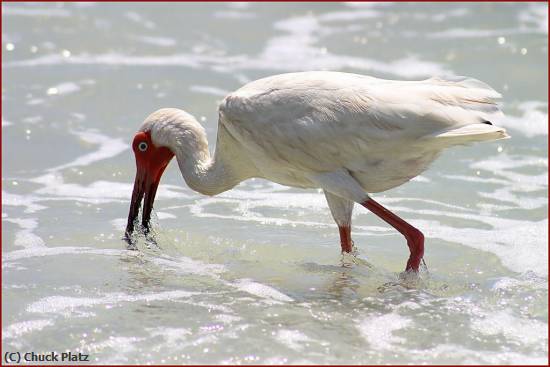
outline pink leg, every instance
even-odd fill
[[[347,226],[339,226],[339,230],[341,246],[342,252],[351,253],[353,249],[353,244],[351,238],[351,228],[348,224]]]
[[[420,231],[405,221],[397,216],[372,199],[369,199],[361,204],[393,227],[398,231],[405,236],[410,251],[410,255],[406,267],[406,271],[411,270],[415,272],[419,272],[419,266],[424,254],[424,236]]]

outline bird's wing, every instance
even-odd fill
[[[490,120],[501,112],[493,99],[501,97],[496,91],[478,80],[467,78],[444,79],[432,78],[422,81],[391,81],[353,74],[330,72],[305,72],[280,75],[252,82],[226,97],[220,106],[221,120],[235,137],[253,153],[264,153],[305,169],[327,171],[380,152],[391,153],[392,149],[402,149],[423,137],[434,136],[472,124],[479,124]]]

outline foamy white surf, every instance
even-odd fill
[[[379,349],[388,350],[402,343],[404,339],[395,335],[395,332],[403,329],[411,325],[411,320],[397,314],[385,314],[387,315],[373,316],[369,317],[364,320],[358,325],[359,331],[373,349]]]
[[[474,321],[472,327],[478,332],[487,335],[503,335],[510,339],[529,344],[535,344],[547,342],[547,327],[539,321],[523,319],[513,316],[509,310],[501,310]]]
[[[129,255],[133,253],[126,250],[116,249],[97,249],[89,247],[72,247],[68,246],[56,247],[46,247],[28,246],[29,248],[23,250],[19,250],[7,252],[3,252],[2,257],[2,261],[13,261],[35,257],[56,256],[68,254],[72,255],[79,254],[88,254],[99,255],[114,256]]]
[[[543,33],[548,34],[548,4],[542,3],[530,3],[527,9],[521,11],[518,16],[521,23],[526,27],[532,27],[533,24],[536,25],[538,30]]]
[[[46,90],[46,94],[51,95],[49,96],[55,95],[59,95],[61,96],[71,94],[78,92],[81,88],[76,83],[70,82],[64,82],[50,87]]]
[[[304,348],[304,343],[312,342],[313,340],[303,333],[297,330],[290,330],[284,329],[278,331],[275,336],[278,341],[288,347],[296,351],[302,351]]]
[[[115,305],[124,302],[136,302],[141,301],[150,302],[172,300],[191,297],[194,293],[181,290],[176,291],[168,291],[150,294],[131,295],[120,293],[109,293],[96,298],[86,297],[71,297],[55,296],[47,297],[31,304],[27,308],[27,312],[43,314],[52,313],[56,313],[64,315],[70,315],[70,313],[75,312],[82,308],[88,308],[99,305]]]
[[[98,203],[104,203],[116,201],[128,202],[131,196],[133,187],[133,183],[127,183],[112,181],[95,181],[89,185],[85,185],[65,183],[63,177],[58,174],[49,174],[32,179],[33,182],[42,184],[45,186],[36,190],[34,194],[41,195],[41,200],[45,201],[57,198],[64,198],[68,200],[75,200],[85,202]],[[180,188],[172,185],[162,185],[158,191],[158,197],[162,199],[186,198],[189,196],[182,193]]]
[[[283,302],[291,302],[294,300],[292,298],[269,286],[259,283],[253,281],[249,279],[240,279],[232,284],[240,290],[241,290],[264,299],[270,299]]]
[[[185,257],[173,258],[167,257],[162,258],[152,258],[151,261],[156,264],[161,266],[166,267],[172,268],[183,274],[190,274],[201,275],[210,277],[219,278],[219,274],[224,273],[226,270],[224,265],[220,264],[213,264],[205,263],[200,261]]]
[[[2,205],[4,206],[25,207],[24,213],[34,213],[37,211],[42,210],[48,208],[42,205],[36,203],[41,199],[33,195],[18,195],[2,190]]]
[[[122,139],[116,138],[112,138],[93,130],[84,131],[74,132],[72,133],[84,142],[95,145],[98,145],[98,149],[92,152],[79,157],[68,163],[48,169],[51,172],[59,171],[63,169],[80,166],[86,166],[101,160],[113,157],[130,148]]]
[[[221,278],[222,274],[227,272],[226,266],[219,264],[210,264],[184,257],[175,258],[167,257],[162,258],[151,258],[150,261],[158,265],[176,270],[178,273],[204,276],[215,279],[225,286],[233,288],[268,301],[289,302],[295,301],[293,299],[272,287],[267,285],[252,281],[251,279],[238,279],[234,281],[228,281]]]
[[[24,219],[20,218],[6,218],[5,221],[17,224],[21,229],[15,233],[14,245],[20,247],[29,248],[44,247],[44,240],[32,232],[38,227],[38,222],[36,218],[28,218]]]
[[[2,340],[6,339],[10,339],[22,336],[29,333],[41,330],[46,327],[51,326],[54,324],[51,320],[43,319],[36,319],[12,324],[2,329]]]
[[[548,219],[532,223],[526,223],[522,221],[498,220],[490,221],[494,226],[489,230],[467,228],[463,229],[445,226],[440,223],[420,220],[416,222],[421,227],[430,228],[428,233],[431,238],[437,238],[452,242],[457,242],[463,245],[491,253],[497,256],[503,265],[514,271],[521,273],[531,271],[542,277],[546,277],[548,273],[548,250],[546,244],[548,240]]]
[[[517,107],[522,114],[519,117],[511,114],[507,114],[506,118],[499,122],[497,125],[510,129],[512,134],[517,131],[529,138],[540,136],[548,136],[548,104],[540,101],[521,102]]]
[[[379,72],[391,74],[403,77],[413,77],[451,73],[439,64],[422,60],[417,57],[412,56],[388,62],[384,62],[364,57],[359,57],[336,55],[324,48],[317,45],[318,35],[321,31],[330,34],[338,30],[321,23],[324,19],[327,23],[346,16],[349,18],[349,13],[345,12],[331,15],[325,15],[326,19],[319,18],[312,16],[296,17],[277,22],[273,27],[283,32],[283,35],[273,38],[267,43],[266,47],[258,57],[244,62],[244,68],[264,68],[289,71],[304,70],[339,70],[345,68],[352,68],[374,72]],[[371,18],[377,15],[371,11],[357,13],[362,18]]]
[[[162,47],[171,47],[177,44],[176,40],[173,39],[169,37],[157,37],[147,36],[144,36],[140,37],[136,37],[137,40],[143,42],[147,44],[149,44]]]

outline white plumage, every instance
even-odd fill
[[[191,115],[176,109],[162,109],[149,116],[139,131],[150,134],[153,145],[167,148],[175,154],[183,176],[190,187],[204,194],[213,195],[226,190],[248,178],[261,177],[284,185],[306,188],[323,188],[333,216],[340,227],[349,227],[354,202],[365,204],[370,198],[367,193],[381,192],[400,185],[423,172],[442,150],[450,146],[479,141],[507,138],[505,130],[489,123],[500,113],[494,99],[501,97],[495,90],[478,80],[467,78],[442,79],[432,78],[421,81],[394,81],[347,73],[318,71],[277,75],[251,82],[226,97],[220,105],[217,142],[214,156],[210,155],[204,129]]]
[[[498,93],[482,83],[469,78],[454,82],[431,78],[424,81],[391,81],[353,74],[330,72],[307,72],[279,75],[252,82],[226,97],[220,107],[220,122],[251,158],[260,176],[290,186],[319,187],[308,177],[315,174],[344,170],[349,172],[367,192],[380,192],[402,184],[422,172],[443,148],[476,140],[488,140],[505,137],[504,130],[483,123],[499,112],[492,98],[500,97]],[[463,127],[475,124],[476,129]]]

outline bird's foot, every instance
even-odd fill
[[[407,244],[409,248],[410,252],[410,256],[407,262],[405,271],[410,272],[414,272],[418,273],[420,264],[423,260],[424,252],[424,235],[420,231],[413,227],[411,227],[404,233],[407,240]]]
[[[152,248],[157,249],[161,249],[156,239],[156,237],[151,234],[149,234],[145,236],[145,243],[147,247],[147,248],[151,249]]]
[[[423,257],[422,260],[421,267],[420,267],[423,272],[428,273],[429,273],[427,265]]]
[[[342,250],[341,254],[341,258],[340,262],[343,267],[351,267],[359,262],[357,257],[358,253],[358,250],[353,241],[352,239],[349,244],[349,251],[346,251]]]
[[[341,256],[340,262],[342,267],[350,268],[356,265],[365,266],[369,268],[373,268],[373,265],[367,261],[364,257],[358,256],[360,255],[358,249],[352,241],[352,247],[350,252],[342,251]]]
[[[344,252],[342,252],[340,262],[342,267],[350,268],[357,264],[357,260],[356,256],[352,253]]]
[[[406,270],[402,272],[398,275],[399,280],[406,283],[414,283],[421,279],[424,274],[429,274],[428,269],[425,262],[423,258],[419,259],[421,260],[416,261],[412,261],[409,259]],[[409,264],[416,265],[416,268],[410,267],[409,268]]]
[[[149,226],[144,226],[143,229],[143,233],[145,241],[145,244],[148,249],[161,249],[157,241],[157,232],[154,230]]]
[[[131,251],[137,250],[137,245],[136,247],[137,240],[133,234],[129,234],[127,231],[122,238],[122,240],[126,242],[127,246],[127,250],[133,250]]]

